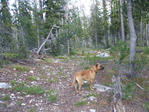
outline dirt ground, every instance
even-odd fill
[[[47,97],[47,93],[46,92],[40,95],[30,94],[23,94],[22,92],[13,90],[13,86],[9,89],[0,89],[0,112],[112,112],[112,95],[111,91],[101,92],[99,92],[96,90],[91,91],[88,87],[90,85],[86,84],[82,87],[82,92],[81,94],[77,94],[74,89],[74,88],[69,86],[70,82],[71,84],[73,74],[79,70],[84,69],[82,65],[83,62],[85,66],[91,66],[89,65],[85,65],[86,64],[85,60],[77,58],[71,58],[61,59],[53,57],[49,57],[48,60],[34,59],[33,63],[27,64],[26,62],[26,65],[30,67],[30,71],[20,71],[13,68],[12,64],[7,65],[3,68],[0,69],[0,82],[5,82],[10,83],[14,80],[18,83],[23,82],[29,84],[27,85],[32,85],[41,86],[46,90],[54,90],[56,93],[57,100],[55,101],[50,102]],[[111,83],[111,75],[110,71],[114,65],[111,60],[106,62],[101,62],[105,68],[105,70],[103,71],[99,71],[96,76],[95,82],[93,83],[97,84],[101,84],[105,85],[107,83]],[[144,112],[143,101],[143,100],[138,97],[136,97],[136,99],[132,101],[127,101],[125,100],[121,102],[125,105],[126,111],[127,112]],[[37,77],[36,78],[36,80],[29,80],[29,76]],[[3,100],[3,96],[7,96],[6,95],[11,97],[7,100]],[[78,104],[76,103],[80,101],[80,102],[84,100],[85,104]]]

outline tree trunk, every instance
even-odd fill
[[[128,23],[130,34],[130,59],[129,57],[130,63],[130,77],[134,76],[133,75],[134,69],[134,61],[136,53],[136,49],[135,51],[136,45],[136,40],[137,38],[134,26],[134,23],[132,15],[132,7],[131,0],[127,0],[127,9],[128,19]]]
[[[146,34],[147,46],[149,46],[149,24],[146,24]]]
[[[124,28],[124,23],[123,12],[122,5],[123,7],[123,2],[122,1],[124,0],[120,0],[120,11],[121,23],[121,37],[122,41],[125,41],[125,37]]]

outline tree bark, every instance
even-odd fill
[[[146,34],[147,46],[149,46],[149,24],[146,24]]]
[[[134,23],[132,15],[132,7],[131,0],[127,0],[127,11],[128,19],[128,23],[130,34],[130,55],[129,59],[130,63],[130,77],[134,76],[133,75],[134,69],[134,61],[136,53],[136,40],[137,38],[134,26]]]
[[[122,8],[123,4],[123,0],[120,0],[120,12],[121,24],[121,35],[122,41],[125,41],[125,37],[124,28],[124,23],[123,10]]]

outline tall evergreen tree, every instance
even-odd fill
[[[12,28],[11,16],[9,7],[8,0],[1,0],[1,4],[0,15],[0,46],[4,49],[6,50],[11,48],[12,40],[13,40],[12,37],[12,31],[11,26]]]

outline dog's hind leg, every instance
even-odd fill
[[[76,80],[74,84],[76,92],[78,93],[78,82]]]

